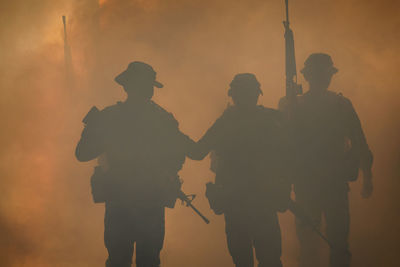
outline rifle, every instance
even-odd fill
[[[62,16],[63,25],[64,31],[64,59],[66,74],[66,78],[68,83],[70,83],[70,87],[72,82],[73,84],[73,77],[72,62],[71,49],[68,42],[67,33],[66,16]]]
[[[295,56],[294,37],[292,29],[290,28],[288,0],[285,0],[286,8],[286,21],[282,21],[285,29],[284,37],[285,39],[285,62],[286,84],[286,97],[288,101],[294,101],[296,96],[297,95],[302,94],[302,85],[297,83],[297,73]]]
[[[346,248],[341,248],[336,246],[319,230],[317,225],[314,222],[310,216],[303,211],[292,199],[290,199],[288,208],[294,215],[294,216],[298,218],[305,223],[310,226],[313,231],[320,236],[320,238],[326,242],[330,248],[330,249],[344,253],[345,257],[351,258],[351,252]]]
[[[62,16],[63,25],[64,33],[64,51],[65,63],[67,64],[71,56],[69,43],[68,42],[67,33],[66,16]]]
[[[196,207],[192,204],[192,201],[195,199],[196,195],[186,195],[181,189],[178,194],[178,198],[183,202],[181,203],[185,203],[187,207],[190,207],[194,212],[200,216],[203,221],[207,224],[211,223],[210,222]]]
[[[96,203],[103,203],[107,201],[107,199],[110,195],[107,182],[108,178],[107,174],[101,166],[96,166],[93,174],[91,177],[91,184],[93,201]],[[200,216],[203,221],[207,224],[211,223],[192,203],[196,196],[197,195],[189,195],[185,194],[182,190],[179,190],[177,195],[175,195],[176,197],[186,204],[186,206],[191,208],[194,212]],[[175,203],[176,198],[174,198],[174,203],[171,207],[176,204]],[[96,109],[94,106],[91,111]],[[92,111],[95,112],[97,111]]]

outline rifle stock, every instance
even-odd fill
[[[296,217],[302,221],[309,226],[310,226],[313,231],[320,236],[321,239],[325,241],[332,250],[338,251],[342,253],[347,257],[351,258],[351,252],[346,248],[344,248],[338,247],[334,244],[319,230],[318,226],[308,214],[303,210],[291,199],[289,203],[289,207],[288,208],[293,214]]]
[[[186,205],[186,206],[191,208],[196,214],[198,214],[205,223],[208,224],[210,223],[209,219],[204,216],[192,203],[194,196],[192,199],[182,191],[180,190],[178,194],[178,198],[183,201]]]

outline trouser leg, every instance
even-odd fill
[[[245,218],[241,216],[237,216],[230,214],[225,214],[225,220],[226,228],[225,226],[227,241],[228,249],[236,267],[254,267],[253,252],[252,239],[250,235],[249,230],[247,226],[247,222],[248,218]]]
[[[327,202],[325,211],[325,215],[327,228],[327,238],[331,241],[334,248],[331,248],[330,253],[330,267],[350,267],[351,256],[348,251],[349,247],[348,242],[349,233],[350,217],[349,212],[348,189],[347,185],[345,185],[332,192],[332,194]]]
[[[108,251],[108,258],[106,263],[106,267],[130,267],[132,262],[133,248],[133,241],[131,235],[129,222],[125,219],[126,215],[122,211],[106,208],[105,221],[105,226],[104,237],[105,245]]]
[[[254,223],[252,228],[254,240],[254,246],[259,267],[282,267],[281,256],[281,233],[278,218],[276,213],[273,213],[261,216],[257,216],[253,221]]]
[[[299,242],[300,248],[299,263],[299,267],[319,267],[321,262],[320,257],[320,248],[321,242],[317,234],[315,234],[310,226],[300,219],[296,218],[295,220],[296,224],[296,232]],[[320,202],[315,199],[310,198],[309,195],[302,193],[296,193],[296,200],[297,204],[306,214],[312,218],[316,226],[320,229],[321,221],[321,217],[322,211],[320,206]]]
[[[162,249],[164,240],[165,230],[164,211],[160,212],[160,213],[143,220],[140,229],[141,229],[136,242],[136,263],[137,267],[156,267],[160,266],[160,253]]]

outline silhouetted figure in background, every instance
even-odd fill
[[[249,73],[236,75],[230,85],[229,94],[232,98],[234,105],[227,108],[223,114],[197,143],[188,156],[193,159],[201,160],[212,150],[212,168],[216,173],[215,184],[207,184],[207,195],[211,207],[216,213],[225,215],[227,242],[229,251],[237,267],[247,267],[254,266],[253,257],[253,246],[260,267],[281,267],[281,237],[280,228],[277,216],[277,210],[286,210],[289,197],[290,187],[282,170],[283,143],[284,139],[281,117],[278,111],[257,105],[258,99],[261,92],[259,83],[254,75]]]
[[[104,234],[105,242],[109,255],[106,266],[111,267],[120,267],[131,266],[134,247],[136,243],[136,263],[138,267],[149,267],[160,266],[160,259],[159,255],[163,245],[164,235],[164,206],[173,207],[180,187],[180,183],[177,173],[181,168],[185,158],[185,148],[188,138],[179,131],[177,122],[172,115],[151,100],[154,92],[154,86],[159,88],[164,87],[156,79],[156,73],[151,66],[142,62],[132,62],[125,71],[115,78],[116,82],[122,85],[128,96],[125,102],[119,102],[100,111],[92,109],[84,120],[86,125],[76,149],[76,156],[79,161],[88,161],[99,157],[100,167],[97,167],[92,179],[92,189],[95,202],[105,201],[105,230]]]
[[[364,171],[363,197],[369,197],[372,192],[372,177],[371,173],[372,155],[367,144],[359,119],[349,99],[340,94],[328,90],[333,75],[338,71],[333,65],[331,57],[326,54],[317,53],[309,56],[302,71],[303,76],[309,84],[309,90],[304,95],[298,96],[291,113],[292,138],[295,144],[294,156],[295,160],[292,169],[294,176],[294,189],[298,206],[315,220],[316,225],[321,225],[321,216],[324,216],[326,223],[326,233],[328,238],[337,249],[330,249],[330,267],[345,267],[350,266],[350,256],[343,251],[348,249],[349,225],[349,206],[348,195],[349,187],[348,182],[357,179],[359,166]],[[296,218],[297,235],[300,242],[300,252],[299,267],[315,267],[320,266],[318,235],[312,232],[311,227]],[[287,110],[287,102],[284,97],[280,103],[280,109]]]

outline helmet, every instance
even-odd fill
[[[337,68],[333,66],[333,62],[331,58],[328,54],[322,53],[312,53],[307,59],[304,64],[304,68],[301,71],[303,74],[311,70],[319,69],[320,70],[322,69],[334,74],[338,72]]]
[[[241,73],[236,75],[230,84],[230,88],[228,92],[228,96],[232,96],[232,92],[234,92],[240,90],[256,90],[259,94],[263,94],[260,88],[260,84],[253,73]]]

